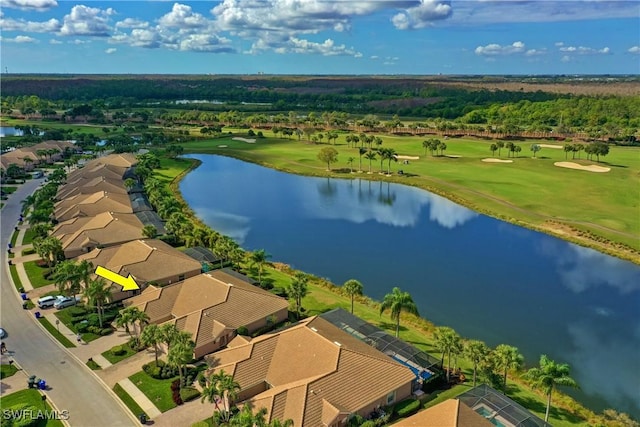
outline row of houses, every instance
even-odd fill
[[[133,275],[141,290],[123,292],[120,286],[112,285],[112,301],[122,301],[125,307],[136,307],[148,315],[151,324],[175,324],[178,329],[190,333],[195,344],[194,358],[205,358],[210,368],[209,373],[222,371],[232,375],[241,387],[239,400],[256,408],[267,408],[267,419],[293,420],[295,426],[343,426],[355,414],[367,417],[420,391],[420,384],[432,371],[434,362],[426,355],[341,309],[306,319],[280,331],[252,337],[237,334],[240,329],[250,334],[283,322],[288,318],[289,301],[256,286],[246,277],[232,270],[222,269],[203,272],[202,253],[207,250],[182,252],[158,239],[146,239],[142,237],[143,219],[150,211],[138,211],[132,201],[136,191],[124,188],[124,177],[134,177],[135,156],[124,154],[103,157],[87,163],[85,167],[70,174],[57,193],[54,214],[58,223],[51,234],[61,239],[66,258],[89,261],[124,276]],[[401,422],[402,426],[491,426],[477,411],[477,404],[457,400],[437,406]]]
[[[77,148],[71,141],[54,141],[52,140],[39,143],[29,147],[24,147],[9,151],[3,152],[0,156],[0,170],[5,171],[13,164],[27,172],[33,170],[36,166],[47,163],[50,164],[62,159],[65,151],[77,152]]]

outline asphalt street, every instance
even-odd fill
[[[96,375],[67,351],[40,327],[30,313],[23,309],[18,295],[9,278],[7,247],[18,220],[21,208],[20,201],[33,192],[44,179],[28,181],[9,197],[0,213],[0,246],[2,250],[0,302],[0,325],[9,333],[5,341],[8,349],[17,363],[29,373],[45,379],[50,388],[47,393],[60,411],[68,411],[69,415],[68,424],[74,427],[94,427],[131,426],[140,424],[122,405],[100,380]]]

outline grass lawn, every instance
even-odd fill
[[[317,159],[318,151],[329,144],[311,144],[293,139],[271,138],[260,139],[255,145],[237,141],[229,137],[184,143],[185,152],[221,154],[257,163],[284,171],[308,175],[353,178],[357,177],[401,183],[426,189],[446,196],[454,201],[500,219],[558,234],[569,226],[576,230],[571,237],[584,239],[584,231],[640,250],[640,224],[637,220],[637,208],[640,204],[640,193],[628,190],[640,187],[640,148],[611,146],[609,155],[601,159],[600,163],[579,158],[573,161],[582,164],[597,164],[612,169],[606,173],[594,173],[557,167],[553,163],[566,160],[563,149],[543,148],[534,159],[530,151],[531,143],[543,144],[547,141],[515,141],[523,150],[510,164],[488,163],[480,161],[493,156],[488,146],[496,141],[449,138],[444,156],[433,157],[429,154],[425,155],[422,142],[426,137],[399,137],[382,135],[383,147],[394,148],[399,155],[418,156],[420,160],[411,160],[409,164],[391,163],[392,176],[379,175],[380,161],[373,161],[373,174],[349,174],[346,158],[353,155],[357,170],[359,149],[347,147],[343,135],[334,146],[339,153],[333,172],[326,172],[326,166]],[[495,157],[507,158],[507,151],[503,148],[500,156],[496,153]],[[589,196],[585,197],[580,188],[589,188]],[[406,175],[396,175],[397,169],[403,169]],[[368,162],[363,159],[363,170],[368,170]],[[226,149],[217,146],[228,145]],[[590,242],[596,247],[598,242]],[[445,155],[460,156],[452,158]]]
[[[12,246],[14,246],[15,247],[17,239],[17,237],[19,233],[19,231],[14,231],[13,235],[12,233],[11,242]]]
[[[19,187],[13,186],[2,186],[1,189],[4,193],[9,194],[10,194],[14,193],[17,189]]]
[[[0,365],[0,379],[6,378],[11,376],[15,374],[18,370],[13,364],[4,364]]]
[[[29,261],[24,263],[23,263],[26,273],[31,283],[34,288],[38,288],[49,285],[53,282],[44,278],[42,273],[47,269],[37,265],[37,261]]]
[[[145,412],[142,409],[132,397],[118,384],[116,384],[112,390],[137,418],[141,414]]]
[[[50,323],[44,316],[38,319],[40,322],[50,334],[60,342],[63,346],[67,348],[71,348],[76,347],[67,337],[57,330],[56,326]]]
[[[15,265],[10,265],[9,270],[10,270],[10,274],[15,286],[18,290],[22,287],[22,283],[18,275],[17,270]]]
[[[22,245],[31,244],[35,236],[35,234],[31,229],[27,229],[23,237]]]
[[[4,396],[0,398],[0,405],[4,409],[6,409],[19,404],[27,404],[33,406],[39,410],[46,409],[48,412],[52,410],[51,406],[45,400],[44,404],[41,397],[42,396],[36,389],[26,389],[19,391]],[[43,420],[33,426],[42,427],[62,427],[65,425],[59,420]]]
[[[171,382],[179,377],[175,377],[170,379],[158,380],[151,377],[142,371],[129,377],[133,384],[141,390],[145,396],[147,396],[161,412],[165,412],[175,407],[176,406],[172,399]]]
[[[86,363],[87,366],[92,370],[100,370],[102,369],[101,366],[96,363],[93,359],[89,359]]]
[[[111,349],[106,351],[102,353],[102,356],[110,362],[111,364],[115,364],[119,362],[136,354],[137,352],[130,347],[127,343],[122,344],[122,348],[126,351],[121,355],[114,355],[111,351]]]
[[[77,333],[76,329],[72,322],[72,318],[71,313],[68,309],[64,309],[54,312],[55,316],[66,326],[75,333]],[[83,341],[88,343],[101,337],[99,335],[88,332],[84,332],[82,336]]]

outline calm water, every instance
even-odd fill
[[[483,340],[491,346],[506,343],[517,346],[530,366],[536,364],[541,353],[571,365],[572,375],[583,388],[575,396],[596,410],[612,407],[640,418],[640,267],[566,242],[481,215],[428,192],[411,187],[367,181],[312,178],[286,174],[230,158],[208,155],[192,155],[204,163],[186,176],[180,186],[184,198],[203,221],[213,228],[236,239],[246,250],[265,249],[272,258],[340,284],[353,277],[364,283],[366,294],[379,300],[396,285],[411,293],[423,316],[437,324],[451,326],[464,336]]]
[[[22,136],[24,132],[13,127],[0,126],[0,137],[11,136]]]

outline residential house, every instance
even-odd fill
[[[457,399],[449,399],[404,419],[394,424],[394,427],[493,427],[493,424],[484,417]]]
[[[56,195],[56,200],[61,200],[81,194],[88,194],[103,191],[108,193],[127,194],[127,191],[121,179],[111,179],[101,176],[92,178],[80,179],[76,180],[74,185],[68,184],[60,186]]]
[[[97,248],[86,254],[81,255],[75,259],[89,261],[96,267],[100,266],[126,277],[132,275],[136,282],[140,286],[140,290],[132,291],[122,291],[121,286],[113,285],[111,301],[118,301],[138,294],[150,284],[162,286],[177,282],[201,274],[201,264],[178,250],[159,240],[150,239],[148,240],[136,240],[119,245],[103,248]]]
[[[64,252],[66,258],[72,258],[91,251],[98,247],[107,247],[143,238],[142,231],[143,225],[135,214],[127,214],[104,212],[91,217],[77,217],[58,223],[52,231],[51,235],[61,240]]]
[[[108,193],[103,190],[88,194],[80,194],[66,198],[54,204],[54,218],[59,221],[63,221],[80,216],[94,216],[100,213],[106,212],[121,213],[133,213],[133,211],[128,194]]]
[[[316,316],[300,322],[292,327],[277,333],[259,336],[249,341],[234,340],[228,348],[207,356],[207,360],[214,372],[225,371],[241,386],[238,401],[251,404],[256,409],[267,408],[267,419],[292,420],[295,426],[317,427],[321,426],[330,427],[343,426],[354,413],[366,417],[378,408],[401,401],[411,395],[415,376],[410,369],[323,319]]]
[[[195,344],[194,357],[198,358],[224,347],[236,336],[236,330],[241,327],[246,327],[249,333],[255,332],[261,328],[287,320],[289,304],[287,300],[241,280],[231,283],[222,281],[209,274],[200,274],[180,282],[162,287],[150,285],[139,295],[124,301],[125,306],[135,306],[148,315],[151,323],[159,324],[169,322],[174,323],[179,329],[191,333]]]

